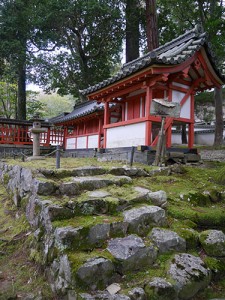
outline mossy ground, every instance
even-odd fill
[[[123,162],[100,162],[95,158],[63,158],[63,156],[60,160],[60,168],[69,170],[72,169],[87,166],[92,166],[109,168],[121,166],[120,167],[127,165]],[[44,160],[30,161],[26,161],[24,162],[19,159],[4,159],[5,162],[10,165],[19,165],[25,168],[38,169],[44,169],[42,168],[56,170],[56,160],[57,159],[48,157]],[[150,170],[156,168],[151,166],[146,166],[142,164],[136,163],[133,164],[134,167],[139,167],[147,169],[145,170]]]
[[[111,186],[101,189],[108,192],[114,197],[120,199],[129,200],[136,196],[133,186],[140,186],[148,189],[152,191],[164,190],[167,194],[168,198],[167,214],[168,218],[168,227],[172,230],[176,231],[182,236],[189,239],[190,251],[200,254],[200,249],[195,243],[195,235],[189,234],[187,230],[192,228],[197,232],[209,228],[225,229],[225,194],[224,182],[219,180],[224,173],[225,163],[209,162],[199,166],[184,166],[184,172],[181,174],[174,173],[169,176],[157,174],[151,177],[143,177],[133,179],[133,184],[120,187]],[[35,263],[29,260],[29,246],[27,233],[29,232],[29,228],[22,213],[12,206],[8,196],[3,190],[0,194],[1,209],[0,210],[0,224],[2,231],[0,231],[0,239],[6,239],[8,242],[0,242],[0,251],[7,253],[0,256],[0,270],[4,274],[0,273],[0,284],[4,283],[6,278],[12,274],[13,279],[8,279],[7,288],[0,289],[1,293],[7,293],[12,291],[18,293],[37,292],[42,287],[42,293],[48,295],[51,293],[43,275]],[[121,282],[122,290],[125,292],[138,285],[143,286],[144,283],[153,277],[158,276],[165,276],[165,269],[172,254],[160,256],[155,264],[152,268],[138,272],[133,272],[125,276]],[[54,227],[72,226],[76,227],[81,226],[87,227],[106,222],[121,221],[121,216],[116,214],[111,216],[104,215],[98,216],[81,216],[71,219],[53,222]],[[224,296],[225,292],[225,279],[219,278],[195,298],[196,300],[207,299]],[[68,253],[70,259],[73,265],[73,270],[76,271],[78,267],[89,258],[94,256],[107,257],[107,254],[104,249],[95,249],[94,251]],[[61,166],[68,169],[89,165],[102,166],[95,158],[91,159],[82,159],[68,158],[61,161]],[[214,202],[211,198],[197,196],[206,191],[217,191],[223,195],[221,199]],[[37,162],[38,168],[55,169],[55,159]],[[65,203],[73,199],[66,196],[62,200],[58,197],[47,198],[55,203]],[[34,162],[19,162],[21,166],[35,168]],[[85,191],[85,195],[73,198],[77,201],[85,201],[89,193]],[[219,263],[208,259],[208,264],[214,269]],[[118,163],[105,163],[104,167],[118,166]],[[46,299],[52,299],[49,295]],[[15,160],[13,164],[18,164]],[[112,200],[109,196],[108,200]]]
[[[23,212],[14,207],[9,199],[8,195],[2,186],[0,189],[0,300],[13,299],[22,299],[29,294],[33,294],[37,296],[40,290],[44,299],[54,299],[54,296],[51,291],[49,284],[48,284],[43,271],[36,263],[29,259],[30,253],[29,245],[30,243],[30,235],[31,231]]]
[[[53,226],[53,227],[57,228],[58,227],[64,227],[71,226],[76,228],[77,227],[82,226],[88,228],[95,225],[105,223],[109,223],[122,221],[122,219],[123,219],[121,215],[113,216],[100,215],[98,216],[77,216],[73,218],[69,219],[61,220],[52,222]]]

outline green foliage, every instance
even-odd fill
[[[43,13],[48,12],[48,20],[57,36],[57,40],[61,47],[59,50],[53,53],[41,53],[39,56],[33,57],[33,63],[37,65],[37,70],[33,80],[42,85],[45,90],[57,89],[58,93],[64,95],[70,93],[77,96],[79,95],[79,90],[96,83],[108,77],[118,61],[122,43],[123,23],[122,14],[120,8],[120,1],[114,0],[109,1],[101,0],[81,1],[83,0],[71,1],[66,0],[60,2],[48,1],[46,8],[43,8]],[[56,15],[58,17],[55,23]]]
[[[48,118],[54,117],[64,112],[71,112],[75,103],[75,99],[73,97],[69,96],[65,96],[63,97],[55,93],[47,94],[40,93],[37,97],[38,104],[39,103],[41,103],[42,109],[42,116],[46,119],[50,119]]]
[[[6,82],[0,81],[0,103],[1,117],[6,118],[15,118],[16,113],[17,95],[17,88],[15,84],[11,84]]]
[[[46,104],[41,102],[38,98],[39,93],[31,91],[27,91],[27,117],[28,119],[32,119],[34,115],[38,115],[37,114],[41,117],[39,118],[44,118],[47,106]]]

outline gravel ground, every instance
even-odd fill
[[[201,156],[202,160],[220,161],[225,161],[225,149],[223,150],[199,150],[199,152]]]

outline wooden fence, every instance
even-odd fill
[[[29,130],[32,128],[33,124],[31,121],[25,121],[6,119],[0,119],[0,144],[5,144],[26,145],[30,145],[33,143],[32,134]],[[58,127],[54,127],[50,124],[46,122],[42,122],[41,127],[46,128],[46,132],[40,134],[40,141],[42,146],[59,145],[64,146],[64,137],[65,133],[63,128]]]

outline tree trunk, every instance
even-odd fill
[[[215,109],[216,122],[215,127],[215,133],[214,146],[218,146],[222,145],[223,141],[223,126],[224,128],[223,121],[223,109],[222,104],[223,100],[222,95],[222,88],[215,88],[214,91]]]
[[[156,8],[156,0],[146,0],[146,27],[147,43],[147,47],[149,51],[151,51],[159,46],[158,33],[157,17]]]
[[[25,66],[24,68],[21,64],[19,67],[18,74],[18,103],[17,118],[21,120],[26,120],[26,75]]]
[[[126,54],[126,62],[132,61],[133,60],[139,57],[139,17],[138,0],[127,0],[126,3]]]
[[[26,52],[22,53],[21,52],[18,63],[18,95],[17,108],[18,106],[17,113],[17,118],[21,120],[26,120]]]

